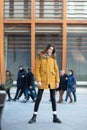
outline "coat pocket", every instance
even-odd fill
[[[56,74],[53,70],[52,73],[53,75],[57,75]]]

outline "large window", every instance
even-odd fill
[[[69,69],[73,69],[75,73],[76,77],[78,81],[87,81],[87,26],[83,25],[85,26],[79,25],[75,25],[71,26],[68,26],[67,31],[68,35],[67,36],[67,70]]]
[[[35,4],[36,6],[36,19],[62,19],[62,0],[36,0]]]
[[[87,0],[67,0],[67,19],[76,19],[77,20],[78,19],[83,20],[87,20]]]
[[[16,80],[17,76],[16,78],[17,74],[18,68],[19,65],[23,65],[26,70],[26,67],[31,66],[31,39],[30,30],[30,26],[26,26],[22,25],[19,26],[15,25],[12,26],[10,25],[6,26],[5,27],[5,68],[11,71],[13,75],[14,80]]]
[[[57,52],[57,59],[59,67],[59,69],[61,69],[62,63],[62,30],[61,26],[57,25],[37,25],[36,28],[36,57],[38,53],[38,52],[46,48],[47,45],[51,43],[55,45]]]
[[[30,19],[31,15],[31,0],[5,0],[4,5],[4,12],[5,14],[4,15],[5,19]]]

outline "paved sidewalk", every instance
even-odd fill
[[[87,130],[87,89],[77,89],[77,103],[71,103],[73,104],[68,103],[64,104],[66,103],[58,104],[57,102],[57,109],[58,117],[61,119],[62,123],[63,124],[58,124],[52,123],[52,115],[51,104],[49,101],[49,92],[47,91],[44,92],[43,98],[41,102],[38,114],[37,121],[35,124],[28,124],[28,121],[31,117],[33,113],[34,102],[33,104],[31,101],[30,99],[30,101],[26,103],[22,103],[21,100],[22,102],[23,96],[19,101],[13,102],[14,101],[8,102],[7,101],[3,112],[2,121],[2,130]],[[12,96],[14,96],[13,89],[12,91]],[[58,93],[56,96],[57,99],[58,95]]]

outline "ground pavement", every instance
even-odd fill
[[[67,102],[68,103],[64,103],[58,104],[57,102],[57,113],[60,120],[61,118],[62,124],[56,124],[52,122],[52,116],[51,103],[49,100],[49,92],[47,91],[45,91],[41,102],[38,114],[37,121],[36,123],[32,124],[28,124],[29,119],[32,117],[33,112],[34,102],[33,104],[30,98],[30,101],[26,103],[22,103],[23,95],[22,97],[19,101],[13,102],[15,101],[7,102],[6,100],[6,102],[3,113],[2,118],[2,130],[87,130],[87,89],[79,89],[78,87],[77,92],[77,102],[75,103],[71,103],[71,104]],[[12,90],[12,94],[11,92],[12,98],[14,95],[14,90]],[[56,95],[56,100],[58,97],[58,92]],[[65,95],[64,96],[65,98]]]

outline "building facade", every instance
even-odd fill
[[[19,65],[23,65],[25,69],[27,66],[31,66],[33,73],[34,71],[35,63],[35,59],[39,51],[45,48],[47,44],[51,43],[56,45],[57,53],[57,60],[59,65],[59,69],[65,69],[67,72],[69,69],[73,69],[75,73],[78,82],[79,81],[86,81],[87,79],[87,68],[86,70],[87,62],[87,0],[0,0],[0,12],[1,10],[0,17],[0,69],[1,81],[3,85],[5,82],[5,70],[7,69],[11,71],[13,75],[14,80],[16,80],[17,73]]]

